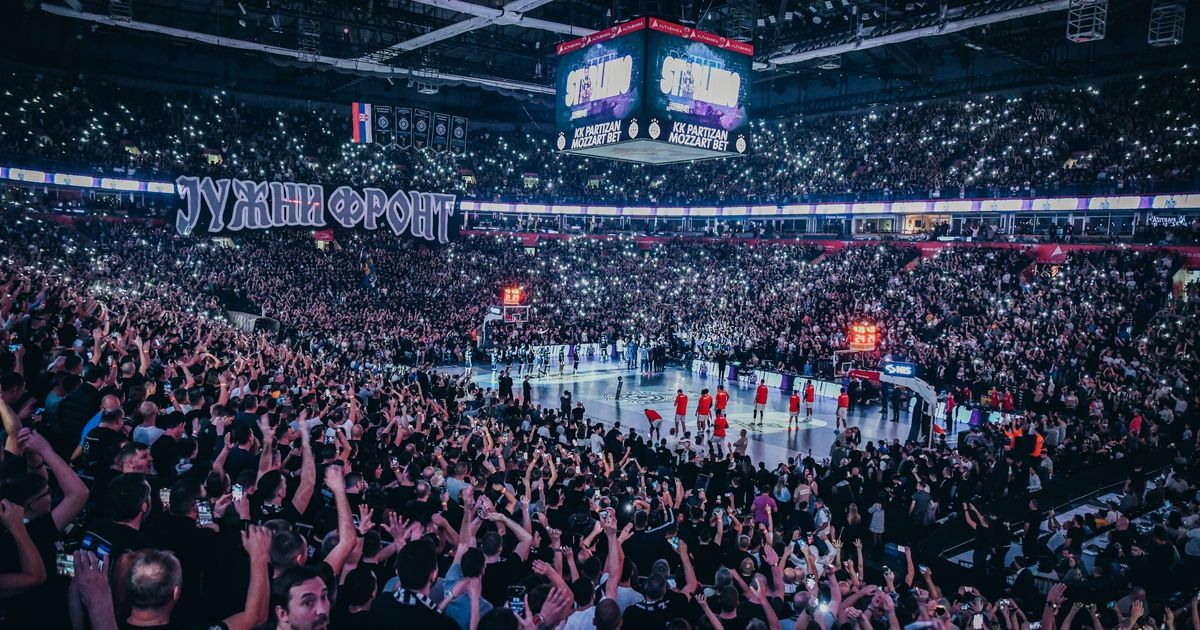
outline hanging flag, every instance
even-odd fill
[[[428,146],[429,142],[431,127],[431,116],[429,111],[418,109],[414,111],[413,130],[413,146],[419,149]]]
[[[454,116],[451,119],[450,147],[452,153],[460,155],[465,153],[466,149],[467,123],[467,119],[462,117]]]
[[[354,143],[371,143],[373,139],[372,104],[356,102],[352,104],[352,137]]]
[[[435,113],[434,116],[432,147],[435,152],[445,152],[448,147],[449,141],[449,117],[445,114]]]
[[[408,107],[396,107],[395,110],[396,143],[399,148],[406,149],[410,147],[413,141],[412,122],[412,109]]]
[[[393,107],[384,105],[375,105],[372,109],[372,113],[374,120],[374,141],[379,144],[385,146],[390,146],[395,144],[395,136],[393,114]]]

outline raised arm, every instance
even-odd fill
[[[1067,585],[1063,583],[1056,583],[1051,587],[1047,596],[1041,619],[1041,626],[1042,630],[1055,630],[1056,624],[1056,615],[1059,608],[1064,600]]]
[[[75,576],[68,587],[68,610],[74,630],[84,630],[90,627],[91,630],[117,630],[112,594],[106,571],[102,570],[99,565],[99,560],[91,551],[76,551],[73,555]]]
[[[935,599],[940,599],[942,595],[940,590],[933,581],[931,569],[926,566],[922,574],[930,594],[930,598]],[[911,558],[911,557],[910,553],[905,555]],[[910,560],[910,570],[911,572],[911,559]]]
[[[828,570],[825,575],[829,583],[830,599],[829,608],[836,614],[840,614],[842,600],[841,589],[837,579],[836,570]]]
[[[0,418],[7,436],[5,444],[5,450],[11,453],[19,455],[22,451],[18,444],[17,437],[21,430],[22,424],[20,420],[6,401],[0,400]]]
[[[532,541],[532,536],[527,529],[502,513],[498,511],[488,512],[487,519],[495,521],[499,520],[503,521],[508,529],[514,533],[518,539],[518,543],[513,552],[523,561],[527,561],[531,547]]]
[[[275,439],[274,432],[270,425],[269,419],[265,416],[260,417],[257,423],[261,433],[262,437],[257,474],[256,479],[261,479],[264,474],[273,468],[274,462],[274,443]],[[299,417],[298,423],[302,431],[305,411],[302,411]]]
[[[24,523],[24,510],[22,506],[14,504],[6,500],[0,500],[0,521],[14,540],[19,560],[20,572],[0,574],[0,598],[8,598],[27,591],[45,582],[47,577],[45,564]]]
[[[139,364],[138,371],[140,375],[145,376],[147,375],[150,362],[146,342],[139,336],[134,339],[134,342],[138,349],[138,354]]]
[[[1060,630],[1070,630],[1074,619],[1083,606],[1082,602],[1076,602],[1072,604],[1071,608],[1060,626]]]
[[[695,573],[686,542],[682,539],[678,539],[678,550],[685,578],[685,582],[684,587],[679,591],[689,596],[699,588],[700,584]]]
[[[298,513],[305,513],[311,500],[316,484],[316,468],[312,449],[310,432],[302,428],[300,432],[301,436],[302,462],[300,482],[292,501],[294,506]]]
[[[215,404],[223,407],[228,405],[231,387],[230,386],[229,379],[223,373],[219,379],[219,393],[217,403]]]
[[[546,457],[549,463],[550,469],[550,474],[545,483],[546,489],[553,487],[553,486],[557,480],[558,475],[557,470],[557,466],[555,461],[556,457]]]
[[[602,523],[602,527],[607,539],[608,547],[605,567],[608,578],[605,585],[605,598],[615,600],[617,598],[623,563],[621,546],[617,538],[617,531],[615,515],[609,513]]]
[[[333,492],[337,513],[337,520],[338,542],[324,560],[333,570],[335,576],[340,576],[345,565],[358,542],[349,502],[346,494],[344,474],[339,465],[330,465],[325,470],[325,484]]]
[[[756,589],[752,580],[751,589],[753,593],[759,601],[763,609],[769,630],[780,630],[781,626],[777,615],[771,603],[761,580],[756,581],[761,585]]]
[[[26,453],[32,452],[40,456],[43,463],[31,467],[46,466],[57,482],[64,495],[63,499],[51,509],[51,516],[56,528],[61,532],[71,523],[83,508],[89,498],[89,489],[74,471],[54,450],[42,435],[28,428],[23,428],[18,435],[18,446]],[[0,409],[8,408],[6,404],[0,402]]]
[[[702,596],[697,598],[697,602],[701,608],[706,618],[709,622],[714,630],[724,630],[724,627],[720,619],[710,608],[705,597]],[[803,626],[797,623],[796,628],[807,628],[807,624],[803,625]]]
[[[250,557],[250,582],[243,611],[226,618],[223,623],[231,630],[250,630],[265,623],[268,619],[270,588],[268,574],[270,557],[271,531],[265,527],[251,525],[248,531],[241,533],[243,545]]]

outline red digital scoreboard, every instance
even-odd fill
[[[859,351],[872,351],[876,350],[878,342],[878,330],[876,325],[865,322],[853,324],[850,327],[848,337],[848,345],[850,350]]]
[[[518,287],[513,287],[503,289],[502,301],[502,305],[507,306],[516,306],[520,305],[523,297],[522,289]]]

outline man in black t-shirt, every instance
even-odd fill
[[[90,551],[103,551],[113,560],[126,551],[141,548],[144,544],[144,537],[141,531],[143,522],[151,508],[151,486],[144,475],[135,473],[117,475],[107,486],[107,495],[110,518],[96,522],[85,532],[83,540],[84,548]]]
[[[94,477],[102,470],[111,466],[114,457],[127,440],[124,430],[124,412],[119,406],[114,409],[101,412],[100,424],[89,432],[84,438],[82,449],[85,473]]]
[[[645,600],[633,604],[626,608],[623,614],[623,625],[630,628],[665,628],[669,620],[686,615],[686,606],[674,604],[666,598],[667,590],[667,581],[662,575],[652,575],[647,580],[644,592]]]
[[[437,610],[436,605],[429,597],[430,590],[438,576],[437,553],[429,543],[422,539],[405,545],[398,555],[396,562],[396,571],[401,587],[393,593],[385,593],[377,597],[371,608],[369,627],[381,630],[390,630],[403,627],[422,628],[433,630],[459,630],[459,626],[453,619]],[[474,604],[478,606],[479,588],[473,587],[470,594]]]

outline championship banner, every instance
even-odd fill
[[[432,147],[435,152],[445,152],[448,147],[449,141],[449,117],[445,114],[435,112],[434,117]]]
[[[397,107],[395,110],[396,136],[395,143],[402,149],[407,149],[411,146],[413,141],[412,124],[412,109],[408,107]]]
[[[352,139],[353,143],[367,144],[371,143],[374,126],[372,120],[372,105],[367,103],[362,103],[354,102],[352,106],[351,116],[352,120]]]
[[[374,141],[378,144],[385,146],[395,145],[393,107],[384,105],[375,105],[371,107],[374,120]]]
[[[175,226],[179,235],[190,235],[199,223],[202,214],[207,213],[210,220],[204,230],[213,234],[225,232],[291,227],[323,229],[334,224],[343,228],[361,227],[367,230],[375,230],[386,226],[395,234],[444,244],[449,242],[457,226],[450,223],[456,209],[456,195],[413,191],[387,193],[377,188],[354,189],[348,186],[338,187],[327,195],[323,185],[223,179],[214,180],[210,177],[181,176],[175,181],[176,191],[186,202],[177,214]]]
[[[467,119],[462,117],[454,116],[451,120],[450,149],[453,154],[463,155],[466,151]]]
[[[419,149],[428,147],[431,129],[431,116],[429,111],[418,109],[414,111],[413,130],[413,146]]]

